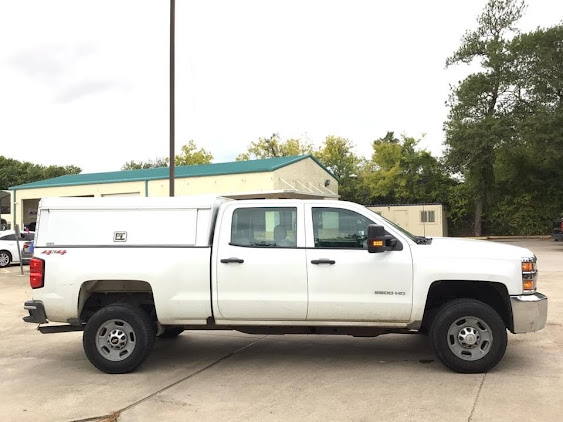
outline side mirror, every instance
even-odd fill
[[[368,227],[368,240],[367,238],[368,246],[368,253],[380,253],[388,250],[386,243],[386,238],[385,231],[383,226],[374,224],[370,224]]]
[[[385,230],[383,226],[374,224],[370,224],[368,227],[368,237],[367,241],[369,253],[379,253],[387,251],[396,250],[402,250],[402,245],[397,239],[390,235],[385,234]]]

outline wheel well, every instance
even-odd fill
[[[503,320],[506,326],[509,330],[513,330],[513,321],[509,295],[505,285],[494,282],[472,281],[448,281],[447,280],[433,282],[428,292],[421,329],[426,331],[430,328],[432,321],[438,310],[445,303],[454,299],[465,298],[469,298],[478,300],[487,304],[497,311]]]
[[[11,253],[7,250],[0,249],[0,252],[6,252],[10,257],[11,260],[13,258]]]
[[[78,312],[79,318],[82,322],[86,322],[100,309],[113,303],[120,302],[129,303],[139,307],[145,311],[152,319],[156,320],[156,312],[152,289],[149,283],[137,280],[92,280],[83,283],[80,290],[78,302]]]

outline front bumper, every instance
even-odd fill
[[[524,295],[510,296],[513,318],[513,334],[532,332],[540,330],[545,327],[547,316],[548,301],[546,296],[540,293],[537,293],[529,295]]]
[[[30,323],[42,324],[48,322],[46,315],[44,306],[42,301],[33,300],[31,301],[26,301],[23,308],[29,311],[29,316],[23,317],[23,321]]]

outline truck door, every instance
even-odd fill
[[[307,312],[307,271],[304,233],[303,204],[293,201],[287,206],[260,206],[244,204],[228,204],[217,224],[219,233],[215,236],[217,248],[214,254],[216,297],[217,308],[220,315],[215,315],[215,320],[305,320]]]
[[[359,212],[342,208],[310,205],[306,206],[308,283],[309,295],[308,320],[312,321],[397,322],[409,321],[412,304],[412,259],[409,245],[403,240],[403,251],[388,251],[381,253],[367,253],[367,225],[376,223]]]

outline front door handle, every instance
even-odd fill
[[[234,257],[230,257],[232,258],[222,259],[219,261],[222,263],[226,263],[224,264],[233,263],[242,263],[245,261],[242,259],[236,258]]]
[[[316,265],[323,264],[327,264],[331,265],[335,264],[335,262],[334,260],[326,259],[318,259],[316,260],[311,260],[311,263]]]

